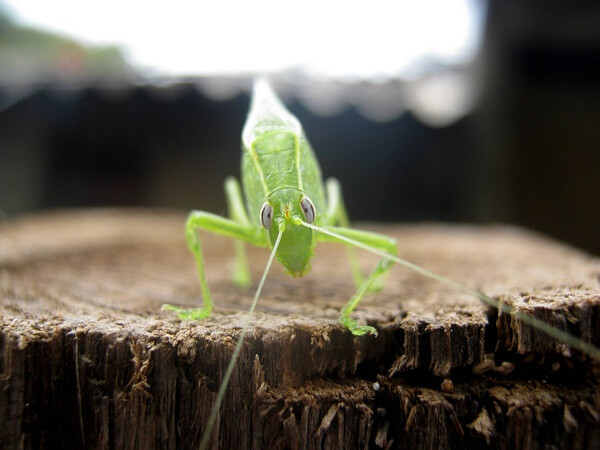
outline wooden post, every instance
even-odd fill
[[[393,268],[382,291],[366,298],[358,308],[355,317],[380,329],[379,337],[354,337],[337,323],[340,308],[355,291],[344,248],[334,244],[319,244],[311,272],[301,280],[288,277],[277,263],[271,270],[212,435],[213,448],[460,448],[477,446],[511,448],[600,448],[600,396],[597,387],[597,362],[462,293],[399,267]],[[226,239],[203,233],[209,281],[217,307],[213,317],[203,321],[183,321],[159,309],[163,303],[199,306],[200,292],[193,260],[183,241],[184,214],[133,210],[90,210],[41,214],[0,225],[0,448],[196,448],[255,289],[241,289],[230,284],[234,245]],[[370,226],[397,238],[400,256],[504,301],[585,340],[600,345],[600,261],[571,248],[517,228],[440,225]],[[255,285],[268,256],[264,249],[249,249]],[[378,257],[360,253],[365,272],[375,265]]]

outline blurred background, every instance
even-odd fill
[[[592,2],[573,5],[557,1],[509,0],[494,3],[481,0],[373,2],[355,7],[346,2],[223,1],[211,6],[176,0],[163,7],[136,0],[128,2],[0,0],[0,217],[4,220],[41,209],[116,205],[201,209],[225,214],[223,181],[227,175],[239,176],[240,136],[247,111],[252,77],[258,73],[268,74],[290,110],[300,119],[320,161],[324,177],[334,176],[341,180],[350,217],[356,221],[439,221],[519,224],[600,255],[600,9]]]

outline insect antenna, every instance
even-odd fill
[[[227,387],[238,357],[240,353],[243,342],[248,330],[256,305],[262,291],[266,278],[271,266],[284,231],[280,230],[259,283],[249,310],[244,319],[243,326],[224,376],[215,401],[212,407],[206,427],[200,443],[200,450],[204,450],[207,446],[214,425]]]
[[[507,304],[503,303],[476,290],[463,285],[455,281],[410,262],[350,238],[346,237],[322,227],[302,221],[302,225],[321,233],[326,234],[339,240],[378,255],[391,261],[467,294],[477,297],[480,301],[497,309],[507,314],[513,315],[519,320],[578,350],[592,358],[600,362],[600,349],[568,333],[558,329],[543,321],[534,317],[526,315]]]

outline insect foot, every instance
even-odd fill
[[[353,319],[347,316],[342,315],[340,318],[340,323],[350,330],[352,334],[356,336],[360,336],[364,335],[368,333],[377,336],[378,334],[377,330],[374,327],[365,325],[360,325]]]
[[[187,309],[182,308],[172,305],[168,304],[164,304],[161,308],[162,310],[175,312],[180,319],[200,320],[208,317],[211,313],[211,309],[207,308]]]

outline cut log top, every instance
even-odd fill
[[[382,291],[368,296],[359,304],[354,317],[379,329],[379,336],[354,337],[337,322],[340,309],[355,291],[346,252],[342,245],[318,244],[311,273],[300,279],[289,278],[277,263],[273,265],[219,415],[211,443],[212,448],[446,448],[485,445],[530,448],[547,444],[559,448],[596,447],[600,440],[600,397],[593,386],[583,381],[594,367],[587,357],[460,292],[401,267],[394,267],[387,276]],[[130,210],[97,210],[40,214],[0,225],[0,422],[0,447],[127,448],[196,448],[269,253],[263,249],[248,249],[255,286],[245,290],[232,285],[233,244],[225,238],[202,233],[208,278],[217,309],[206,321],[183,321],[159,308],[165,303],[194,307],[202,304],[196,267],[183,239],[184,213]],[[530,232],[507,226],[420,225],[364,225],[398,239],[399,256],[496,298],[598,346],[600,342],[600,260]],[[375,265],[379,257],[360,251],[360,262],[365,272]],[[569,380],[570,387],[543,384],[562,371],[561,380]],[[514,369],[508,380],[501,379]]]
[[[268,255],[264,249],[250,249],[251,269],[255,283],[249,290],[232,285],[233,245],[224,237],[203,233],[208,278],[217,310],[205,321],[182,321],[159,308],[165,303],[194,307],[202,303],[195,265],[183,239],[184,213],[126,210],[94,210],[90,211],[48,213],[4,224],[0,227],[0,266],[1,324],[5,334],[17,336],[23,344],[61,330],[143,336],[171,345],[193,358],[198,341],[218,341],[231,346],[240,329]],[[502,329],[494,329],[497,313],[470,296],[398,266],[386,278],[383,290],[362,300],[354,316],[381,329],[380,336],[355,339],[337,323],[340,309],[355,291],[344,246],[319,243],[310,273],[299,280],[288,277],[277,263],[271,269],[252,326],[248,342],[279,346],[289,354],[289,373],[281,375],[301,383],[306,377],[329,371],[351,374],[359,361],[394,357],[389,369],[395,372],[420,368],[445,376],[453,367],[473,365],[483,361],[485,353],[499,349],[516,349],[521,355],[531,352],[568,354],[568,348],[543,334],[517,325],[508,318],[496,322]],[[365,226],[396,238],[401,257],[517,307],[590,341],[599,341],[600,261],[576,250],[527,231],[508,226],[422,225]],[[365,273],[375,265],[379,257],[361,252],[361,264]],[[294,354],[299,350],[310,362]],[[492,341],[497,336],[506,339],[502,342]]]

